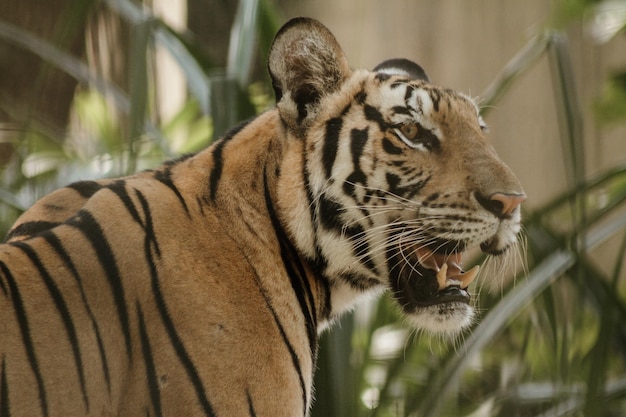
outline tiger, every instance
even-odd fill
[[[276,102],[274,107],[232,129],[203,151],[167,162],[157,168],[122,178],[79,181],[43,197],[19,218],[0,247],[0,416],[256,416],[289,417],[309,415],[314,396],[313,383],[320,334],[360,301],[387,292],[413,327],[449,337],[469,330],[476,316],[470,285],[476,278],[480,265],[465,270],[461,257],[475,247],[494,257],[510,253],[518,244],[524,191],[510,168],[501,161],[487,140],[486,127],[476,102],[465,94],[432,84],[421,66],[407,59],[388,59],[372,70],[351,69],[339,44],[330,31],[318,21],[303,17],[290,20],[275,35],[269,54],[268,67]]]

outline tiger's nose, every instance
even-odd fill
[[[477,199],[483,207],[495,215],[500,218],[506,218],[510,216],[520,204],[526,200],[526,196],[523,192],[519,194],[515,193],[503,193],[497,192],[486,198],[482,196],[477,196]]]

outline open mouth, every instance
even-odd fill
[[[465,272],[461,266],[462,256],[462,252],[457,252],[449,254],[441,254],[434,252],[426,247],[419,247],[416,251],[419,264],[430,271],[435,273],[439,291],[444,291],[452,287],[465,291],[477,276],[480,267],[477,265]]]
[[[420,308],[439,305],[443,307],[452,303],[460,303],[469,304],[471,299],[468,287],[475,280],[480,267],[477,265],[467,271],[462,268],[463,245],[449,243],[444,245],[434,245],[413,247],[410,251],[405,248],[400,248],[389,258],[394,266],[391,270],[391,283],[395,297],[406,312],[411,313]],[[446,250],[446,248],[454,248],[454,250]]]

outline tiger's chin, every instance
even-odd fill
[[[441,304],[437,306],[422,307],[407,316],[408,321],[414,328],[434,334],[451,337],[452,338],[473,324],[475,319],[475,311],[473,307],[467,303],[461,302],[451,302],[453,303]]]

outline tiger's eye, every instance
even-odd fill
[[[417,124],[415,123],[406,123],[408,124],[403,124],[400,128],[401,133],[409,140],[415,140],[419,132],[419,128]]]

